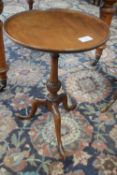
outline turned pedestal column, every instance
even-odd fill
[[[3,24],[1,20],[0,21],[0,91],[2,91],[6,86],[7,76],[6,78],[7,67],[5,57],[4,47],[3,38],[3,33],[2,28]],[[2,12],[3,8],[3,4],[2,0],[0,0],[0,15]]]
[[[117,2],[117,0],[104,0],[104,2],[102,6],[100,8],[100,18],[106,23],[107,23],[108,26],[110,26],[112,19],[113,15],[115,12],[115,10],[113,6],[114,3]],[[96,59],[93,63],[92,65],[95,66],[98,62],[102,54],[103,50],[106,46],[105,44],[100,47],[96,49]]]

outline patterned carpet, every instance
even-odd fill
[[[31,107],[31,99],[38,97],[44,97],[47,93],[45,84],[49,74],[49,55],[42,52],[36,51],[19,46],[10,40],[4,35],[5,42],[6,56],[9,63],[8,80],[8,85],[4,92],[0,94],[0,175],[117,175],[117,102],[110,108],[108,112],[101,114],[100,109],[104,107],[111,99],[117,87],[117,82],[112,80],[117,76],[117,17],[115,16],[112,21],[110,39],[99,63],[95,68],[91,66],[91,63],[94,59],[95,50],[82,53],[61,55],[60,54],[59,65],[59,75],[62,82],[62,87],[61,92],[68,92],[69,102],[70,104],[72,97],[77,103],[77,107],[74,111],[67,113],[61,106],[60,108],[62,123],[62,139],[65,149],[72,152],[72,155],[68,157],[63,161],[59,160],[56,144],[52,114],[43,108],[38,110],[34,119],[30,121],[22,121],[17,118],[17,114],[27,115],[30,107]],[[78,0],[37,0],[33,7],[42,9],[59,7],[60,8],[71,8],[98,15],[98,7],[88,4],[82,0],[76,1]],[[5,6],[3,14],[0,18],[5,19],[14,13],[25,10],[28,8],[26,4],[23,0],[5,0]]]

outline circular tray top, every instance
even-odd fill
[[[5,23],[4,24],[4,28],[9,37],[14,41],[29,48],[38,49],[42,51],[53,52],[65,53],[72,52],[79,52],[93,49],[103,44],[108,38],[108,33],[109,33],[107,25],[101,20],[99,18],[82,13],[77,11],[61,9],[51,9],[47,10],[43,10],[45,11],[39,10],[27,11],[19,13],[7,19]]]

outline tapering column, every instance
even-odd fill
[[[58,97],[58,96],[57,92],[59,91],[61,87],[61,83],[58,78],[58,64],[59,54],[55,53],[51,54],[51,65],[50,76],[48,80],[46,86],[47,84],[47,88],[49,92],[48,97],[50,101],[53,100],[55,100],[56,101]]]
[[[100,17],[109,27],[112,21],[113,14],[115,13],[115,8],[113,6],[114,3],[117,2],[117,0],[104,0],[104,2],[102,6],[100,8]],[[93,63],[92,65],[95,66],[98,62],[102,54],[103,50],[106,46],[106,43],[100,47],[96,49],[96,59]]]
[[[34,0],[27,0],[27,2],[29,5],[29,10],[32,10],[33,8],[33,6]]]
[[[0,21],[0,91],[1,91],[6,87],[7,75],[6,77],[7,68],[5,56],[4,46],[3,39],[3,33],[2,28],[3,24],[1,20]],[[3,2],[4,1],[0,0],[0,15],[2,13],[3,7]]]

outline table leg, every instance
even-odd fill
[[[53,114],[55,126],[55,130],[57,139],[58,149],[60,155],[63,160],[66,154],[62,144],[61,137],[61,118],[58,108],[59,104],[62,103],[65,109],[69,111],[74,109],[76,106],[75,104],[70,106],[68,106],[67,101],[67,95],[63,93],[59,95],[56,93],[60,90],[61,86],[61,83],[58,78],[58,61],[59,55],[57,54],[52,54],[51,61],[51,68],[50,77],[48,81],[47,82],[47,88],[49,92],[48,96],[48,100],[47,102],[48,108]]]
[[[29,5],[29,10],[32,10],[33,8],[33,6],[34,0],[27,0],[27,2]]]
[[[74,109],[76,106],[75,104],[70,106],[68,106],[67,101],[67,95],[64,93],[58,95],[58,91],[59,91],[61,87],[61,83],[58,78],[58,61],[59,55],[57,54],[52,54],[51,57],[51,67],[50,76],[48,80],[46,85],[49,92],[47,96],[47,99],[37,99],[33,100],[32,104],[32,108],[30,112],[28,117],[19,116],[19,118],[24,120],[25,119],[31,119],[34,115],[38,107],[43,106],[47,107],[49,111],[51,111],[53,115],[55,126],[55,131],[57,140],[58,150],[61,158],[64,159],[65,155],[65,152],[62,144],[61,137],[61,118],[60,113],[58,109],[60,103],[62,103],[65,109],[69,111]]]
[[[111,25],[113,14],[115,13],[115,9],[113,8],[113,4],[117,1],[115,0],[105,0],[103,5],[104,6],[100,7],[100,17],[109,27]],[[95,60],[92,64],[92,66],[95,66],[97,64],[101,57],[103,51],[106,46],[106,42],[105,44],[96,49],[96,56]]]
[[[33,118],[36,112],[38,107],[45,106],[46,108],[47,100],[45,99],[34,99],[36,100],[32,100],[32,108],[28,116],[27,117],[21,116],[23,115],[18,115],[18,119],[19,118],[23,120],[29,120]]]
[[[76,106],[76,104],[74,104],[70,106],[68,106],[68,102],[67,95],[64,93],[63,93],[59,95],[60,101],[63,105],[64,109],[68,111],[73,110]]]
[[[54,118],[55,127],[56,139],[57,137],[58,150],[60,154],[60,155],[62,158],[63,159],[64,159],[65,151],[62,144],[61,137],[61,118],[60,113],[58,109],[58,105],[57,104],[53,104],[52,107],[52,111]]]
[[[6,87],[7,75],[6,77],[7,67],[5,57],[4,48],[3,37],[3,33],[2,28],[3,24],[1,20],[0,21],[0,92]],[[3,8],[3,4],[2,0],[0,0],[0,15],[2,12]]]

